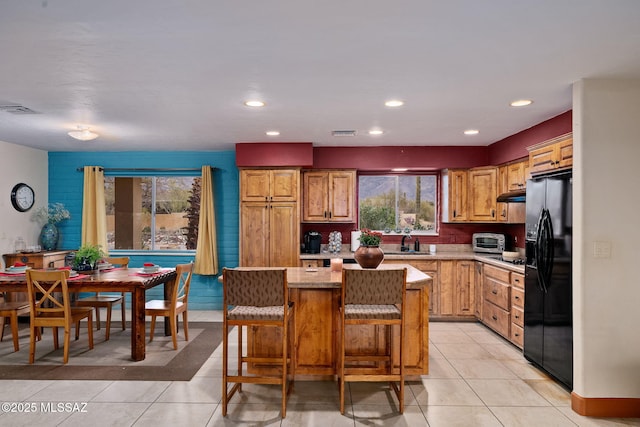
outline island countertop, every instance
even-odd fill
[[[300,267],[289,267],[287,270],[287,279],[289,288],[340,288],[342,280],[342,272],[331,272],[329,267],[308,268]],[[409,264],[380,264],[377,269],[394,269],[407,268],[407,288],[410,289],[432,284],[432,278]],[[360,269],[361,267],[356,264],[344,264],[342,268],[349,269]]]

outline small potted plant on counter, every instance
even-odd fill
[[[96,263],[105,256],[105,254],[99,245],[83,245],[75,252],[74,265],[74,269],[77,271],[84,271],[84,272],[96,270],[97,268]]]
[[[354,257],[357,263],[363,268],[377,268],[384,258],[384,252],[379,248],[382,238],[382,233],[368,229],[362,229],[359,239],[361,244],[354,253]]]

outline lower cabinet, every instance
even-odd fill
[[[439,310],[434,316],[458,318],[475,318],[475,262],[472,260],[439,260]]]
[[[510,341],[515,345],[522,348],[524,339],[524,275],[487,264],[483,265],[483,301],[481,319],[484,324]]]

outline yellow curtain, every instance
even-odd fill
[[[102,167],[92,166],[84,166],[84,173],[83,208],[82,219],[81,244],[99,245],[105,253],[108,252],[107,239],[106,210],[105,206],[104,183],[104,175]]]
[[[218,272],[218,263],[217,244],[213,186],[212,169],[210,166],[202,166],[202,174],[200,208],[199,226],[194,269],[194,274],[207,275],[216,275]]]

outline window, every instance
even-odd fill
[[[437,175],[433,174],[423,175],[360,175],[358,180],[359,190],[359,228],[367,228],[388,233],[436,234],[437,201]]]
[[[196,248],[200,205],[200,176],[105,176],[105,192],[107,223],[107,235],[108,249],[149,250],[191,250]]]

